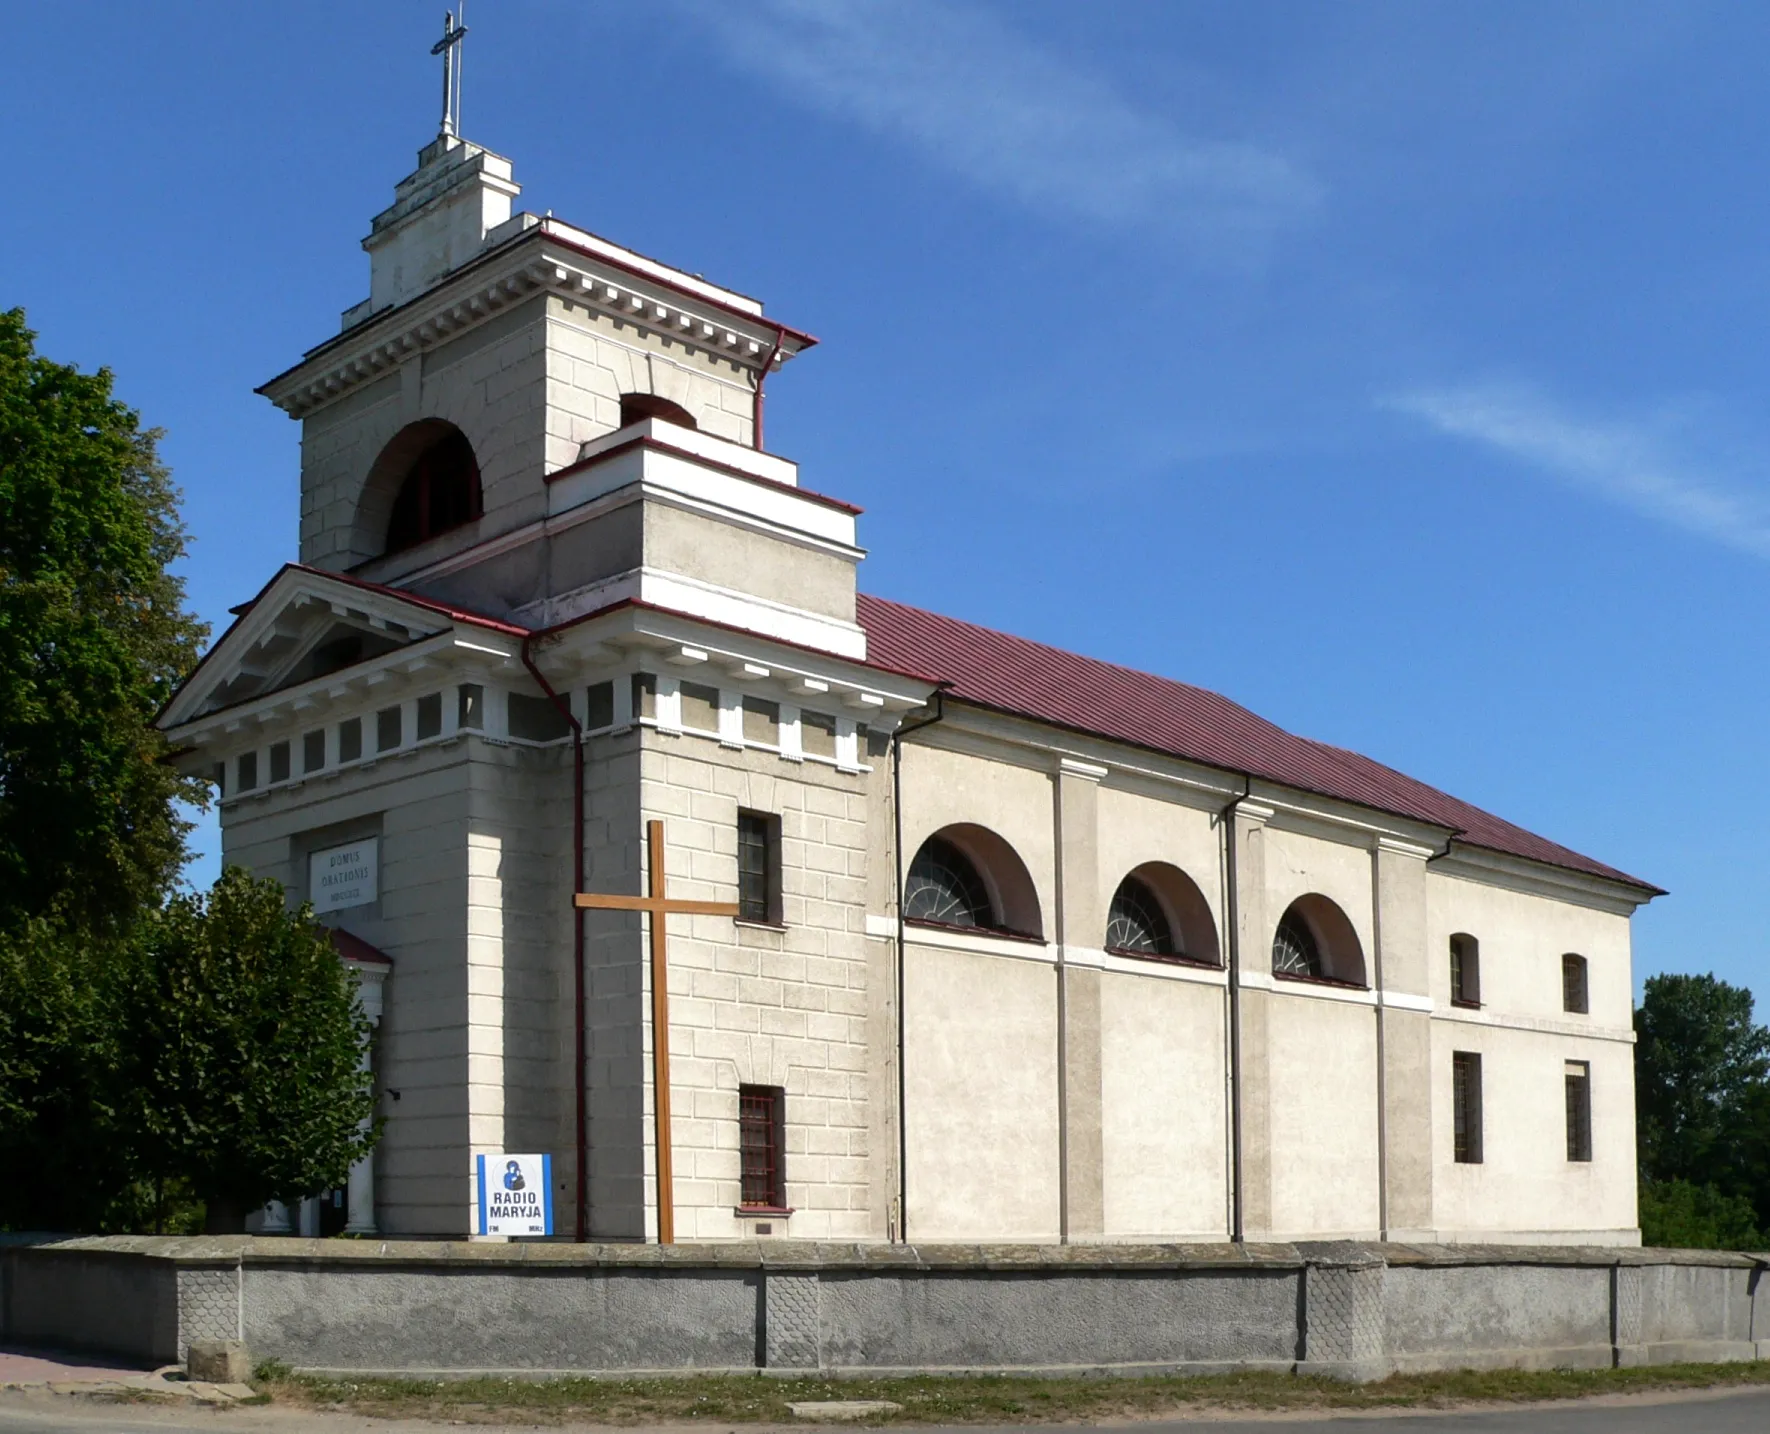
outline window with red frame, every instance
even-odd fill
[[[740,1107],[741,1203],[746,1208],[781,1210],[786,1208],[784,1169],[784,1089],[777,1087],[741,1085],[739,1091]]]

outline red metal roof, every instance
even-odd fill
[[[1039,720],[1451,829],[1457,842],[1620,882],[1657,895],[1660,889],[1548,840],[1352,751],[1292,735],[1219,694],[865,594],[859,597],[858,618],[867,633],[870,660],[944,684],[949,695],[968,703]]]

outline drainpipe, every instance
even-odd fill
[[[943,694],[938,691],[934,694],[934,712],[932,716],[910,726],[900,726],[892,735],[893,822],[894,826],[894,872],[896,919],[896,1006],[898,1129],[899,1163],[898,1233],[900,1242],[907,1243],[907,1105],[905,1071],[906,1032],[905,1002],[905,956],[906,938],[903,900],[905,876],[905,866],[902,847],[901,786],[901,744],[904,736],[934,725],[944,717]]]
[[[581,1243],[588,1240],[587,1128],[585,978],[585,942],[584,911],[574,906],[574,1055],[576,1184],[574,1238]],[[551,685],[535,663],[531,653],[532,634],[523,638],[520,660],[573,732],[573,850],[574,894],[585,889],[584,794],[585,768],[582,726],[571,712],[570,704]]]
[[[764,445],[764,388],[766,380],[782,350],[786,334],[784,327],[777,326],[777,337],[774,345],[757,377],[753,397],[753,449],[762,452]]]
[[[1238,870],[1234,820],[1237,809],[1251,794],[1252,776],[1245,776],[1243,792],[1225,806],[1218,815],[1224,831],[1225,853],[1225,907],[1227,982],[1229,1028],[1231,1172],[1231,1239],[1238,1244],[1245,1242],[1243,1159],[1243,1126],[1240,985],[1239,970],[1239,915]]]

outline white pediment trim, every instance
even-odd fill
[[[521,636],[489,621],[481,624],[417,599],[356,583],[345,578],[291,565],[277,575],[247,610],[213,646],[160,714],[156,725],[169,733],[219,720],[234,721],[263,706],[313,700],[346,677],[341,672],[299,682],[291,680],[316,647],[342,625],[394,643],[393,648],[357,665],[361,669],[435,658],[429,649],[453,647],[455,632],[500,658],[514,655]]]

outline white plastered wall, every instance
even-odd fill
[[[1108,1239],[1222,1239],[1228,1234],[1226,983],[1214,973],[1123,961],[1102,976],[1100,1034],[1104,1233]],[[1196,884],[1209,907],[1221,950],[1221,839],[1211,810],[1176,786],[1112,776],[1100,787],[1097,836],[1101,887],[1099,910],[1105,911],[1119,882],[1137,867],[1156,860],[1176,866]]]
[[[1627,916],[1565,900],[1429,871],[1427,889],[1429,943],[1435,1012],[1432,1025],[1436,1219],[1441,1238],[1551,1238],[1571,1232],[1628,1242],[1637,1239],[1630,929]],[[1482,1056],[1483,1161],[1476,1165],[1454,1161],[1451,1058],[1457,1050]],[[1564,1078],[1568,1061],[1591,1063],[1592,1161],[1567,1160]],[[1448,941],[1453,932],[1473,935],[1479,942],[1481,1009],[1468,1011],[1450,1004]],[[1588,961],[1589,1013],[1563,1011],[1561,956],[1582,954]]]
[[[1277,981],[1269,1009],[1272,1237],[1276,1238],[1375,1237],[1381,1225],[1376,1028],[1374,1006],[1300,983]],[[1257,969],[1270,970],[1269,947],[1279,919],[1293,900],[1312,893],[1329,897],[1348,916],[1363,951],[1366,981],[1374,981],[1371,854],[1368,846],[1273,824],[1265,831],[1265,919]]]

